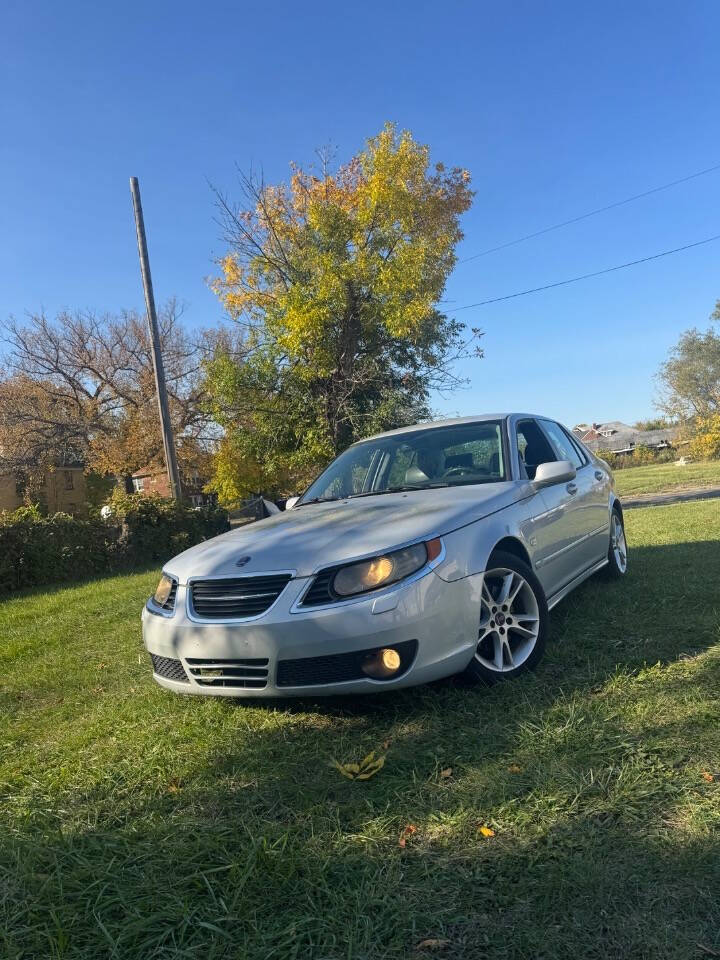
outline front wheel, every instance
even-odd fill
[[[548,609],[544,591],[536,576],[528,565],[511,554],[498,551],[491,556],[483,581],[478,637],[478,641],[474,656],[467,668],[467,673],[471,678],[491,683],[514,677],[536,665],[544,651],[549,629]]]

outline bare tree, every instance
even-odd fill
[[[162,440],[158,420],[148,328],[144,317],[133,310],[114,315],[80,311],[73,313],[63,312],[51,321],[44,313],[33,314],[24,323],[10,318],[3,330],[7,345],[5,374],[0,384],[0,440],[4,462],[23,468],[47,462],[82,460],[100,472],[128,473],[162,456]],[[212,436],[212,428],[203,407],[202,363],[213,337],[205,332],[191,337],[182,326],[182,311],[173,299],[160,310],[159,320],[171,414],[178,443],[178,459],[187,462],[197,456]]]

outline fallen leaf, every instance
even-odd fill
[[[398,844],[401,848],[405,848],[407,839],[413,835],[417,830],[415,825],[410,824],[405,826],[398,840]]]
[[[508,767],[508,771],[514,774],[517,774],[522,772],[523,768],[517,764],[512,764]]]
[[[449,945],[450,941],[446,939],[429,938],[420,942],[417,946],[417,950],[426,949],[441,949]]]
[[[378,772],[384,765],[386,757],[382,756],[376,758],[375,751],[371,751],[360,763],[350,763],[342,764],[333,759],[333,765],[342,775],[351,780],[368,780]]]
[[[479,826],[479,832],[485,837],[495,837],[495,831],[491,828],[484,825]]]
[[[382,748],[387,751],[391,743],[391,739],[386,739],[382,744]]]
[[[708,782],[713,782],[715,778],[713,774],[707,771],[703,771],[702,774],[703,779],[707,781]]]
[[[447,779],[451,777],[453,772],[452,768],[448,767],[440,771],[440,779]]]
[[[352,765],[344,765],[334,760],[333,764],[338,771],[344,776],[349,779],[353,780],[355,778],[355,774],[347,768]]]

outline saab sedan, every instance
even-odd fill
[[[587,449],[567,428],[547,417],[515,413],[441,421],[390,431],[355,443],[336,458],[299,498],[290,499],[286,510],[193,547],[166,563],[159,586],[143,610],[143,634],[157,683],[176,692],[230,697],[279,697],[371,692],[425,683],[460,672],[486,682],[510,679],[538,664],[548,639],[550,610],[585,579],[602,570],[611,578],[625,575],[628,561],[622,509],[608,465]]]

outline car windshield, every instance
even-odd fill
[[[350,447],[332,462],[303,495],[298,505],[325,501],[419,489],[498,482],[506,479],[502,439],[502,427],[500,421],[483,421],[473,423],[435,427],[362,441]]]

